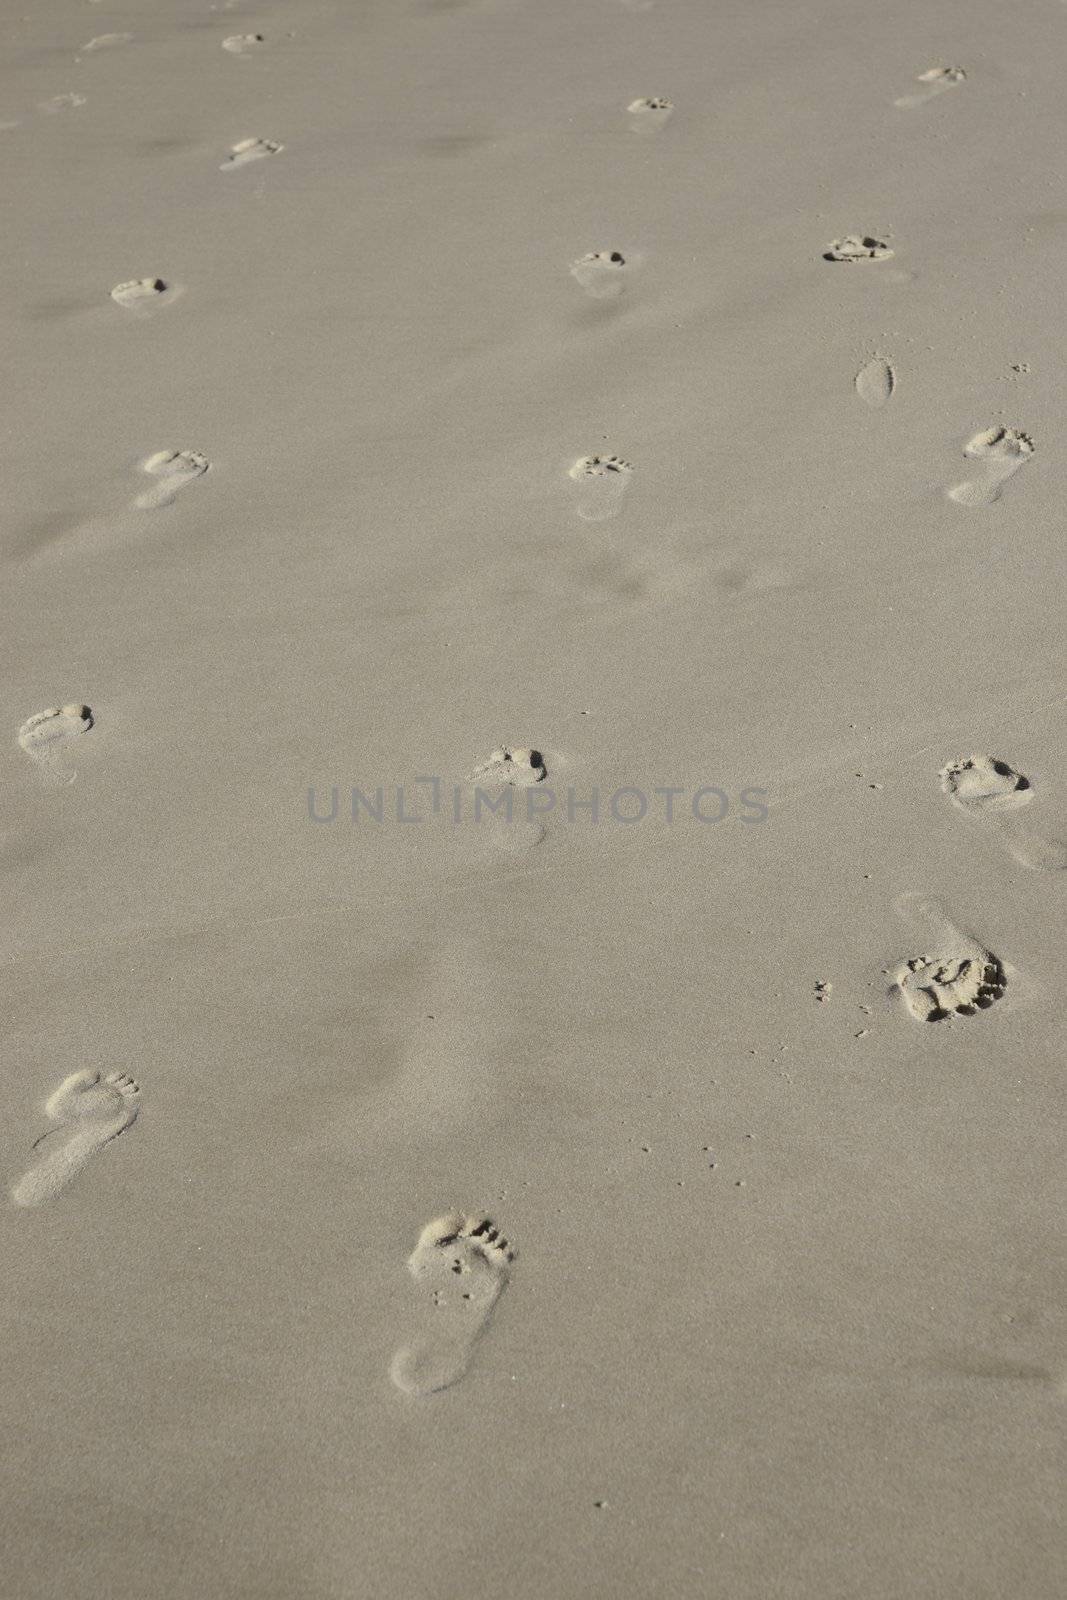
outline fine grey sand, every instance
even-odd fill
[[[2,888],[0,1596],[36,1600],[1056,1600],[1067,1591],[1063,1463],[1067,1400],[1063,1167],[1067,849],[1063,101],[1067,6],[706,0],[63,0],[0,14],[0,298],[5,374],[0,882]]]

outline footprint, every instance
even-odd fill
[[[970,508],[986,507],[999,499],[1006,481],[1024,465],[1034,453],[1035,447],[1030,437],[1021,431],[1008,427],[994,427],[975,435],[964,448],[963,456],[983,462],[984,471],[977,480],[957,484],[947,490],[948,497],[958,504]]]
[[[620,251],[601,251],[587,254],[572,264],[570,270],[571,274],[589,295],[601,299],[618,297],[625,287],[626,273],[633,268]]]
[[[241,55],[250,53],[266,43],[265,36],[258,33],[230,36],[222,41],[222,48],[230,53]]]
[[[499,747],[472,773],[472,780],[524,788],[543,782],[547,775],[544,757],[540,750],[524,747]]]
[[[627,109],[633,131],[644,134],[658,132],[670,118],[674,109],[673,103],[668,99],[660,96],[640,97],[630,103]]]
[[[282,144],[266,139],[248,138],[235,145],[226,159],[220,166],[220,171],[227,172],[247,164],[276,154],[285,148]]]
[[[852,262],[868,260],[884,260],[893,256],[894,252],[886,243],[872,236],[850,235],[829,245],[823,255],[824,260],[835,262]]]
[[[941,771],[942,789],[960,808],[973,815],[1016,810],[1030,802],[1033,797],[1033,788],[1029,779],[1015,771],[1007,762],[985,755],[973,755],[951,763]]]
[[[957,67],[934,67],[917,76],[916,81],[924,86],[922,90],[896,99],[893,104],[899,108],[911,109],[919,106],[946,90],[964,81],[966,77],[964,69]]]
[[[973,755],[948,764],[940,773],[942,790],[960,810],[998,832],[1010,853],[1019,864],[1033,871],[1060,871],[1067,868],[1067,845],[1060,841],[1043,839],[1021,831],[1010,815],[1031,804],[1035,792],[1032,782],[1002,760],[986,755]]]
[[[110,33],[95,37],[82,47],[83,53],[89,53],[118,47],[131,42],[134,36],[130,33],[124,32]]]
[[[39,103],[37,109],[46,114],[58,114],[65,110],[78,108],[86,104],[86,97],[75,93],[65,93]]]
[[[948,1020],[953,1014],[972,1016],[978,1011],[987,1009],[1005,994],[1007,978],[1003,962],[977,941],[954,926],[937,902],[918,900],[916,910],[934,929],[932,945],[937,953],[917,955],[901,963],[894,975],[895,986],[915,1020],[930,1022]],[[902,910],[915,903],[911,897],[905,897]]]
[[[117,285],[110,292],[112,299],[119,305],[126,309],[142,312],[164,303],[168,298],[172,298],[169,285],[162,278],[142,278]]]
[[[478,1341],[487,1328],[494,1306],[506,1285],[515,1253],[488,1217],[467,1217],[452,1211],[425,1227],[408,1262],[408,1269],[424,1292],[422,1326],[411,1342],[399,1348],[390,1367],[393,1384],[406,1393],[425,1396],[447,1388],[465,1374]]]
[[[164,450],[154,454],[142,464],[142,470],[158,478],[158,484],[138,496],[134,503],[137,509],[154,510],[171,504],[181,489],[194,480],[208,471],[210,464],[203,455],[195,451],[170,451]]]
[[[23,751],[40,764],[50,780],[68,784],[74,781],[74,772],[68,772],[63,759],[70,753],[72,743],[94,726],[94,718],[89,706],[74,703],[58,708],[51,708],[31,716],[20,728],[18,742]]]
[[[874,357],[856,374],[855,387],[860,398],[869,406],[876,409],[884,407],[890,399],[896,387],[896,378],[894,369],[889,361],[879,357]]]
[[[569,469],[569,476],[580,485],[580,494],[577,503],[577,514],[584,520],[592,522],[607,520],[618,513],[633,470],[629,463],[616,456],[593,455],[581,458]]]
[[[54,1198],[81,1172],[91,1157],[130,1126],[138,1115],[140,1088],[127,1074],[115,1072],[103,1077],[99,1072],[81,1071],[67,1078],[45,1105],[45,1113],[60,1126],[36,1142],[35,1148],[69,1127],[66,1140],[51,1149],[12,1189],[12,1199],[20,1207],[36,1206]]]

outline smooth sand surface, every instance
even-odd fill
[[[1067,1408],[1063,1163],[1067,756],[1064,339],[1067,5],[680,0],[302,0],[257,4],[58,2],[3,11],[0,80],[4,438],[0,871],[4,905],[0,1265],[0,1592],[18,1600],[1042,1600],[1067,1592],[1063,1443]],[[720,789],[722,821],[698,821],[692,796]],[[451,821],[481,787],[499,810]]]

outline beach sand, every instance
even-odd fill
[[[5,391],[0,869],[3,885],[0,1588],[6,1600],[705,1600],[1058,1600],[1067,1587],[1063,1476],[1067,1383],[1063,1167],[1067,749],[1064,534],[1065,4],[704,4],[697,0],[292,0],[265,5],[61,0],[0,23]]]

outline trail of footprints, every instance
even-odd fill
[[[488,1216],[449,1212],[425,1226],[407,1263],[419,1295],[411,1334],[395,1353],[390,1370],[393,1384],[406,1395],[427,1396],[448,1388],[465,1374],[509,1280],[516,1252]],[[34,1143],[34,1158],[10,1192],[17,1207],[34,1208],[60,1197],[105,1148],[134,1125],[140,1108],[140,1087],[127,1073],[80,1071],[67,1078],[43,1106],[54,1127]],[[973,1016],[992,1007],[1008,990],[1008,971],[997,956],[955,926],[936,902],[920,901],[916,912],[930,934],[922,951],[901,961],[894,980],[909,1015],[923,1022]],[[1033,800],[1033,784],[1007,763],[993,757],[972,755],[949,763],[941,773],[942,788],[952,805],[1003,837],[1016,860],[1033,869],[1067,869],[1067,847],[1020,833],[1014,819]],[[964,457],[979,464],[973,476],[945,491],[956,504],[970,508],[990,505],[1035,451],[1029,436],[1008,426],[977,433],[964,448]],[[41,771],[69,774],[69,757],[95,723],[89,707],[74,703],[32,715],[19,730],[18,744]],[[583,455],[569,470],[577,516],[591,523],[617,516],[633,473],[631,464],[616,455]],[[142,470],[153,482],[133,502],[142,511],[161,509],[210,468],[207,458],[195,450],[162,450],[143,461]],[[614,299],[623,293],[639,261],[621,250],[597,250],[579,258],[569,268],[577,284],[593,299]],[[501,746],[473,772],[473,781],[492,786],[529,789],[546,779],[544,756],[535,749]],[[889,359],[873,355],[855,376],[856,394],[871,409],[882,409],[896,391],[896,373]],[[173,297],[173,286],[159,276],[116,284],[110,298],[125,311],[143,314]],[[886,239],[859,232],[832,241],[823,259],[846,264],[883,262],[895,254]],[[935,67],[918,75],[918,88],[893,102],[900,109],[915,109],[966,80],[962,67]],[[644,135],[661,133],[674,114],[674,104],[664,96],[642,96],[625,108],[631,131]],[[219,169],[227,173],[280,153],[281,142],[249,136],[233,146]],[[251,56],[267,44],[263,34],[253,33],[225,37],[220,47],[234,56]],[[130,43],[133,35],[113,32],[92,38],[82,49],[90,55]],[[85,97],[71,92],[40,104],[41,111],[55,113],[85,105]],[[629,10],[648,10],[652,0],[622,0]]]

